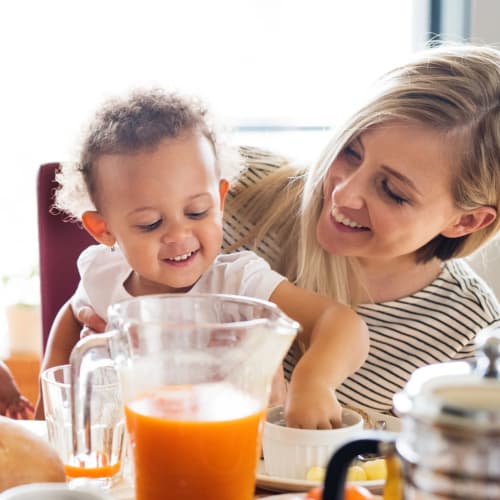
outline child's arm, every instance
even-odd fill
[[[21,418],[26,419],[30,418],[33,414],[34,409],[30,402],[23,396],[22,396],[16,383],[8,367],[0,360],[0,414],[15,419]]]
[[[297,287],[284,280],[271,295],[270,300],[278,305],[282,311],[300,323],[303,329],[297,338],[306,346],[306,351],[295,367],[290,382],[285,410],[287,425],[294,427],[315,428],[326,428],[341,426],[341,408],[335,396],[335,389],[362,365],[368,354],[369,339],[367,326],[352,309],[333,300]]]
[[[62,307],[59,311],[52,325],[41,366],[40,373],[44,370],[51,367],[59,365],[68,364],[70,355],[73,348],[80,338],[80,332],[82,325],[75,319],[69,300]],[[44,414],[41,387],[40,385],[39,397],[36,405],[35,416],[36,419],[44,419]]]

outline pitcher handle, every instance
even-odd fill
[[[351,462],[360,454],[369,454],[384,455],[388,447],[395,444],[396,434],[382,431],[367,431],[362,434],[363,437],[346,442],[335,451],[328,464],[325,477],[323,495],[322,500],[343,500],[347,472]]]
[[[117,332],[115,331],[107,331],[109,332],[98,334],[92,334],[80,339],[74,347],[70,355],[71,389],[72,433],[73,454],[75,457],[79,456],[82,452],[89,453],[91,449],[91,407],[90,402],[92,391],[92,371],[100,367],[113,365],[110,346],[111,340]],[[82,363],[92,354],[99,350],[103,351],[99,359],[89,359],[87,364]],[[79,437],[79,433],[83,429],[84,445],[82,448]],[[82,364],[84,368],[82,372]]]

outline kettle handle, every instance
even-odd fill
[[[331,457],[327,467],[324,484],[323,495],[322,500],[343,500],[347,472],[351,462],[360,454],[383,454],[381,448],[385,448],[388,443],[395,444],[396,434],[382,431],[367,431],[360,434],[360,438],[348,441],[338,448]]]

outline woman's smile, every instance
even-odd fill
[[[330,212],[331,218],[334,224],[339,230],[348,232],[369,231],[369,228],[364,226],[360,224],[354,220],[341,213],[334,204]]]

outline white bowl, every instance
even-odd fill
[[[335,450],[343,443],[357,436],[363,429],[364,422],[361,414],[349,409],[344,409],[342,415],[343,427],[335,429],[323,430],[302,429],[285,427],[282,423],[284,419],[282,406],[269,409],[263,431],[263,449],[265,470],[269,476],[304,480],[309,469],[314,466],[326,467],[328,461]]]

